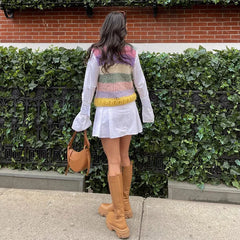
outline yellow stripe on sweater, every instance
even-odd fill
[[[136,100],[136,93],[131,94],[133,95],[117,98],[95,98],[94,101],[94,105],[97,107],[105,107],[118,106],[126,104],[132,102]]]

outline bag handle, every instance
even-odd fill
[[[87,136],[87,132],[88,131],[84,130],[84,147],[88,147],[86,148],[90,149],[90,144]],[[68,145],[69,148],[72,148],[72,145],[74,140],[77,133],[76,130],[73,134],[73,135]]]

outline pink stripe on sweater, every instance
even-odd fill
[[[136,52],[131,46],[127,45],[126,45],[124,49],[126,54],[131,57],[135,58],[136,56]]]
[[[101,55],[101,51],[102,50],[95,48],[94,47],[93,52],[96,57]]]
[[[128,90],[133,88],[133,82],[124,82],[108,83],[103,83],[99,82],[97,88],[98,91],[106,92],[119,91]]]

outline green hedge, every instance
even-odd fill
[[[129,0],[116,1],[114,0],[57,0],[53,1],[47,0],[27,0],[29,1],[21,0],[2,0],[2,5],[6,6],[7,8],[16,9],[34,8],[43,9],[47,9],[57,7],[63,7],[76,6],[76,5],[80,6],[84,6],[89,5],[90,7],[103,6],[151,6],[157,3],[159,5],[167,6],[180,5],[190,5],[195,3],[198,1],[182,0],[156,0],[158,1],[152,0],[141,1]],[[238,0],[203,0],[202,3],[221,4],[233,4],[238,5],[240,1]]]
[[[181,54],[151,53],[147,52],[139,55],[151,95],[155,117],[155,124],[144,124],[144,134],[133,137],[130,151],[130,155],[135,164],[132,192],[137,195],[150,196],[166,196],[166,185],[168,177],[181,181],[187,181],[203,187],[205,183],[224,183],[229,186],[240,188],[240,143],[239,139],[240,135],[240,52],[235,48],[211,52],[201,47],[197,49],[189,49]],[[3,145],[13,144],[16,149],[20,147],[25,143],[34,148],[45,146],[49,148],[60,147],[65,150],[72,132],[71,127],[72,120],[80,109],[68,103],[73,96],[79,102],[78,106],[80,107],[82,85],[85,69],[84,58],[86,53],[80,49],[53,48],[42,51],[33,51],[27,48],[21,49],[0,47],[0,90],[0,99],[10,96],[13,89],[17,87],[23,96],[34,97],[37,89],[41,87],[45,89],[44,96],[47,100],[49,94],[47,90],[52,87],[58,87],[60,96],[62,92],[61,87],[77,89],[77,93],[65,95],[66,100],[60,108],[59,101],[54,102],[53,111],[49,112],[44,101],[41,105],[41,115],[38,120],[43,127],[39,142],[36,136],[36,108],[31,107],[25,117],[23,103],[19,103],[16,109],[13,109],[13,102],[0,105],[0,117],[5,119],[4,125],[0,130],[0,134]],[[91,171],[90,176],[87,180],[88,186],[96,192],[107,192],[106,165],[97,165]],[[165,165],[165,175],[151,171],[144,171],[136,166],[144,165],[146,161],[145,155],[159,153]],[[44,167],[44,160],[35,156],[36,165],[25,165],[14,159],[11,167],[47,170],[52,169],[64,171],[53,162],[49,167]],[[49,117],[56,122],[65,121],[63,129],[54,128],[50,138],[47,133],[47,122]],[[91,138],[91,147],[97,150],[99,156],[104,156],[99,139]],[[14,132],[11,126],[14,117],[22,126]],[[216,171],[220,173],[217,178],[213,175]],[[61,157],[65,162],[64,151]]]
[[[211,172],[217,169],[220,172],[219,177],[225,184],[240,188],[239,174],[240,176],[240,162],[239,158],[240,142],[240,105],[239,107],[240,99],[239,93],[240,85],[240,52],[236,49],[230,49],[212,52],[208,52],[202,46],[198,50],[194,49],[188,49],[182,54],[152,54],[145,53],[141,55],[141,58],[145,74],[149,84],[150,89],[154,89],[154,94],[158,97],[159,101],[154,103],[154,111],[156,115],[156,121],[153,127],[144,133],[150,136],[160,136],[152,139],[149,146],[160,149],[164,157],[168,176],[181,181],[187,181],[202,184],[206,182],[218,182],[218,180],[210,178]],[[194,104],[194,97],[199,101]],[[159,87],[163,90],[158,91]]]

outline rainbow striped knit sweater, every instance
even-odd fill
[[[100,63],[101,51],[97,49],[93,49],[93,53],[97,59],[100,72],[94,101],[94,105],[98,107],[103,106],[105,107],[110,106],[117,106],[126,104],[132,102],[136,100],[136,95],[133,84],[133,68],[135,60],[136,55],[136,51],[130,46],[126,45],[124,49],[124,54],[127,58],[126,63],[117,62],[112,66],[105,72]]]

